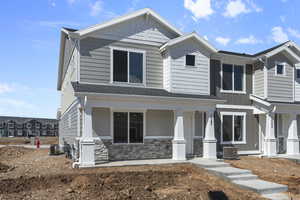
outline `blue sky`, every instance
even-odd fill
[[[56,90],[58,62],[60,28],[64,26],[75,28],[82,28],[93,25],[141,8],[148,7],[153,9],[172,24],[185,32],[196,31],[218,49],[250,53],[254,53],[289,39],[300,44],[300,16],[299,12],[300,0],[29,0],[25,1],[11,0],[1,3],[0,25],[3,29],[0,37],[1,49],[0,59],[1,67],[0,90],[0,115],[28,116],[39,117],[56,117],[56,113],[60,100],[60,94]]]

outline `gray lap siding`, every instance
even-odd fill
[[[59,144],[62,146],[66,145],[70,145],[74,144],[75,138],[77,137],[78,127],[79,126],[78,121],[78,110],[77,103],[73,104],[72,104],[70,108],[63,114],[59,122]]]

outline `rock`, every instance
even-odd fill
[[[73,193],[75,191],[71,188],[68,188],[66,191],[69,193]]]

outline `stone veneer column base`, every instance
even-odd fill
[[[212,159],[216,159],[217,157],[216,146],[217,140],[203,140],[203,158]]]
[[[298,155],[299,153],[299,139],[287,139],[287,154],[290,155]]]
[[[173,140],[172,143],[172,149],[173,147],[172,156],[173,160],[186,160],[186,141],[184,140]]]
[[[276,141],[276,139],[266,139],[264,140],[265,144],[264,156],[271,157],[275,156],[277,155],[276,144],[277,146]]]

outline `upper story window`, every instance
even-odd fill
[[[185,65],[188,66],[193,66],[194,68],[195,64],[195,55],[186,55],[185,58]]]
[[[222,91],[225,92],[229,92],[238,93],[245,92],[245,66],[243,65],[223,64],[222,67],[222,81],[221,79],[222,87]]]
[[[286,73],[286,64],[284,63],[277,63],[275,69],[275,75],[285,75]]]
[[[129,83],[138,84],[142,84],[144,83],[145,63],[145,52],[143,51],[131,50],[119,49],[113,48],[112,51],[112,82]]]

